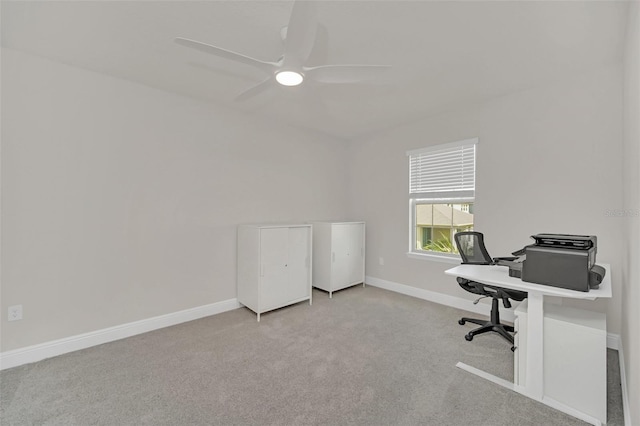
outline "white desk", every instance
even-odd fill
[[[444,272],[448,275],[464,278],[486,284],[517,290],[526,291],[528,295],[528,326],[526,352],[526,377],[525,386],[516,386],[511,383],[459,362],[459,367],[546,404],[593,424],[600,425],[600,421],[571,409],[571,407],[562,407],[544,398],[544,376],[543,361],[544,349],[543,345],[544,297],[549,296],[577,299],[594,300],[598,298],[608,298],[612,297],[610,265],[606,264],[598,264],[606,268],[606,274],[598,289],[592,289],[588,292],[582,292],[544,285],[528,283],[508,275],[508,268],[504,266],[490,265],[459,265]]]

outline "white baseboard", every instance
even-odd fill
[[[607,333],[607,348],[616,350],[620,352],[621,352],[621,339],[620,335],[613,333]]]
[[[480,304],[474,305],[472,301],[462,298],[410,286],[389,281],[374,277],[367,276],[364,281],[369,285],[381,288],[436,303],[465,311],[472,312],[479,315],[489,316],[489,312],[485,304]],[[607,348],[614,349],[622,353],[620,339],[620,335],[612,333],[607,333]],[[513,322],[514,318],[513,309],[508,310],[502,309],[499,316],[506,321]],[[520,302],[511,302],[514,308],[518,306]]]
[[[241,306],[236,298],[167,314],[78,335],[0,353],[0,370],[6,369],[34,362],[97,345],[114,341],[155,330],[236,309]]]
[[[486,316],[490,316],[490,305],[487,310],[487,304],[476,304],[475,306],[471,300],[466,299],[418,288],[385,280],[368,276],[365,279],[366,284],[414,297],[455,308],[475,313],[481,315]],[[501,319],[510,322],[514,321],[513,309],[507,310],[500,310]],[[513,308],[517,307],[520,302],[512,302]]]
[[[236,309],[241,306],[235,298],[224,301],[159,316],[44,343],[0,353],[0,370],[11,368],[101,344],[110,342],[155,330]],[[474,305],[470,300],[409,286],[373,277],[367,276],[365,280],[366,284],[395,292],[482,315],[487,315],[486,306]],[[607,333],[607,347],[618,351],[625,425],[631,425],[623,348],[620,336],[613,333]],[[514,316],[511,310],[500,313],[506,321],[513,321]]]
[[[621,385],[622,397],[624,420],[624,425],[628,426],[632,426],[631,419],[630,404],[628,391],[626,377],[626,371],[625,364],[623,347],[622,342],[618,335],[618,353],[620,369]]]
[[[365,279],[366,284],[402,294],[418,298],[436,303],[486,316],[489,314],[486,305],[475,305],[469,300],[431,291],[389,281],[374,277],[368,276]],[[618,351],[620,370],[623,406],[625,425],[631,425],[624,359],[623,348],[620,335],[612,333],[607,333],[607,347]],[[503,310],[500,314],[503,319],[513,322],[514,318],[513,310]],[[515,309],[518,302],[513,303]]]

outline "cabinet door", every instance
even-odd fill
[[[364,230],[362,224],[335,224],[332,229],[332,287],[338,289],[351,284],[362,282],[363,247],[362,242]]]
[[[545,316],[544,321],[544,395],[568,406],[606,422],[607,404],[607,396],[606,325],[599,329],[590,327],[591,323],[578,321],[573,322],[571,317],[559,319]],[[584,316],[592,320],[597,313],[585,312]]]
[[[267,228],[260,231],[260,254],[261,260],[259,302],[261,311],[277,307],[287,300],[287,287],[288,275],[287,271],[288,255],[288,228]]]
[[[288,248],[287,277],[286,291],[290,300],[298,300],[310,296],[310,269],[311,265],[310,258],[310,227],[293,227],[288,229]]]
[[[309,296],[310,290],[309,263],[309,227],[294,227],[292,228],[269,228],[261,230],[261,263],[260,304],[261,311],[269,310],[283,306],[294,300],[302,299]]]
[[[364,224],[353,224],[347,228],[348,251],[347,255],[348,259],[348,280],[350,284],[364,282],[363,270],[364,254],[363,237],[364,239]]]
[[[339,289],[349,284],[349,250],[348,231],[349,225],[343,224],[333,224],[331,232],[331,289]]]

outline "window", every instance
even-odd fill
[[[475,150],[478,139],[470,139],[448,144],[438,145],[408,152],[409,162],[410,243],[410,253],[443,255],[457,258],[457,251],[453,237],[456,232],[473,230],[474,218],[475,180]]]

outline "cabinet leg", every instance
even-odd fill
[[[257,322],[260,322],[260,313],[257,313]]]
[[[329,297],[331,300],[332,296],[332,291],[329,291]]]

